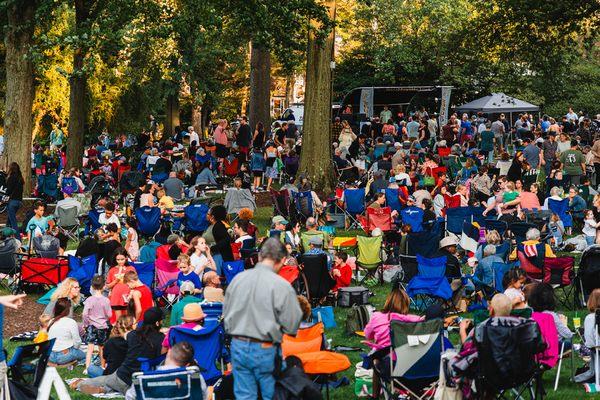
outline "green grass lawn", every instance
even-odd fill
[[[544,385],[549,399],[561,399],[592,398],[592,394],[586,394],[582,386],[570,382],[570,360],[566,359],[563,363],[559,388],[555,393],[552,389],[554,383],[555,369],[544,374]],[[361,343],[362,337],[346,335],[344,328],[348,309],[340,308],[335,308],[335,316],[337,327],[326,331],[326,335],[331,340],[334,347],[338,345],[361,347],[367,351],[366,347]],[[351,361],[351,368],[341,374],[349,378],[351,385],[330,391],[332,399],[343,399],[354,398],[354,365],[362,360],[358,351],[346,353]],[[262,207],[256,210],[254,221],[260,229],[261,234],[265,234],[269,226],[272,211],[272,207]],[[389,283],[371,288],[374,294],[370,302],[378,309],[380,309],[390,289]],[[59,372],[64,379],[82,377],[83,367],[77,367],[71,371],[59,368]],[[585,310],[575,311],[561,311],[568,316],[570,328],[573,329],[572,318],[577,315],[583,319],[586,314]],[[10,356],[13,352],[16,344],[5,339],[4,346]],[[71,390],[72,399],[86,399],[91,397]],[[450,333],[450,339],[454,345],[458,345],[458,334]],[[343,234],[350,236],[358,233],[356,230]],[[583,364],[576,356],[576,367]]]

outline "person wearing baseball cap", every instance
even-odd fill
[[[309,249],[304,253],[309,255],[312,254],[325,254],[327,258],[327,266],[330,271],[333,264],[333,258],[329,252],[324,251],[323,247],[324,241],[322,236],[315,235],[310,237],[308,241]]]
[[[72,196],[75,191],[72,186],[66,186],[62,188],[62,191],[64,198],[56,203],[55,214],[57,214],[57,211],[59,208],[65,210],[69,208],[75,207],[77,210],[77,214],[80,215],[82,211],[82,206],[80,202]]]
[[[289,222],[282,216],[281,215],[277,215],[272,218],[272,229],[281,231],[285,231],[286,227]]]
[[[183,314],[181,317],[182,323],[175,325],[171,325],[171,327],[165,336],[162,343],[162,347],[168,349],[171,347],[169,337],[171,330],[174,327],[189,329],[195,331],[203,329],[204,320],[206,316],[202,309],[201,305],[198,303],[188,303],[183,308]]]
[[[190,281],[183,281],[179,288],[181,297],[179,301],[174,305],[171,311],[170,322],[170,326],[173,326],[181,324],[185,306],[192,303],[197,303],[201,300],[194,295],[195,287],[194,283]]]

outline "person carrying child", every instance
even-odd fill
[[[109,320],[112,315],[112,311],[109,299],[103,295],[102,291],[105,285],[105,281],[102,276],[97,275],[92,279],[91,292],[91,296],[86,299],[84,303],[84,308],[82,316],[83,320],[83,326],[85,331],[84,342],[87,346],[87,350],[86,357],[84,374],[87,374],[87,369],[90,365],[95,346],[99,346],[99,354],[102,359],[103,347],[109,336],[110,331]]]

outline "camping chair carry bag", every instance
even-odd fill
[[[368,304],[370,295],[369,289],[362,286],[358,286],[356,287],[352,287],[340,288],[338,291],[338,306],[343,307],[351,307],[355,305],[363,305]]]

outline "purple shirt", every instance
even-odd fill
[[[87,298],[84,303],[83,318],[83,325],[86,327],[91,325],[99,329],[108,329],[108,322],[112,314],[112,310],[110,304],[110,300],[104,296],[96,296],[94,295]]]

